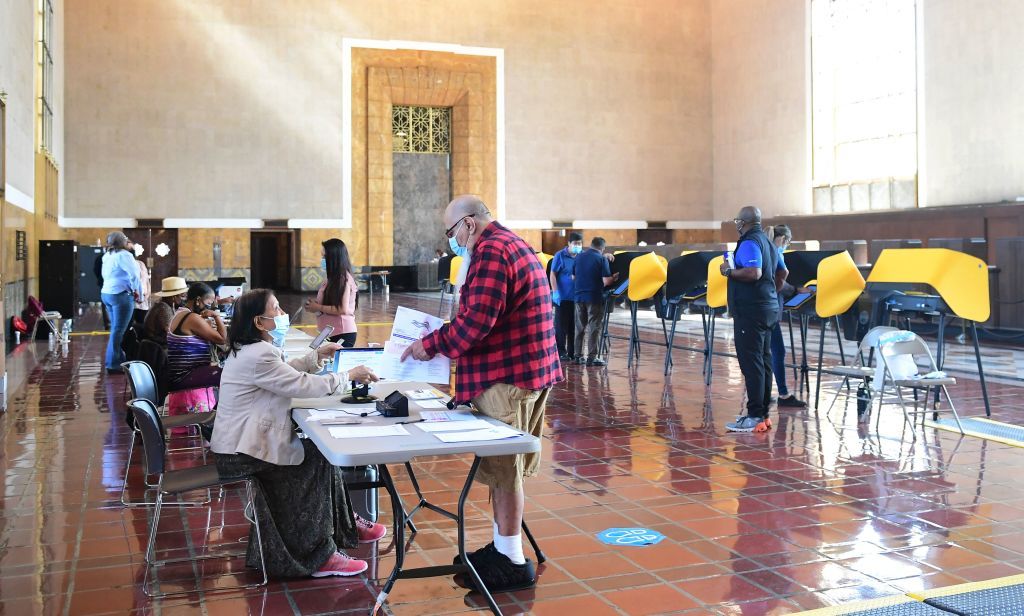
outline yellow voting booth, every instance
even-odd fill
[[[968,254],[944,248],[906,248],[883,250],[867,279],[869,292],[875,304],[883,303],[887,310],[873,312],[903,315],[906,327],[910,329],[910,315],[915,314],[938,318],[936,364],[941,371],[945,358],[945,330],[948,321],[958,318],[970,329],[987,416],[991,413],[977,333],[977,323],[987,321],[991,314],[988,266],[984,261]]]
[[[635,352],[638,356],[640,348],[640,339],[637,318],[639,302],[650,299],[664,286],[667,278],[667,261],[652,251],[632,260],[629,265],[629,274],[627,296],[630,302],[631,323],[630,346],[627,364],[631,368]]]
[[[550,261],[553,259],[553,256],[543,252],[537,252],[536,254],[543,268],[546,270]]]
[[[882,251],[868,278],[869,283],[925,284],[933,288],[956,316],[974,322],[984,322],[990,318],[989,276],[987,264],[980,259],[964,253],[943,248],[912,248],[908,249],[889,249]]]

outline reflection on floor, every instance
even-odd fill
[[[542,475],[528,485],[528,518],[548,556],[536,589],[498,596],[507,614],[777,614],[1018,573],[1024,570],[1024,457],[1018,448],[920,427],[915,443],[896,409],[886,408],[879,431],[856,424],[854,410],[837,407],[828,417],[811,411],[774,411],[777,427],[768,435],[727,435],[722,426],[741,411],[741,378],[734,359],[716,357],[712,388],[703,388],[698,354],[677,350],[673,374],[662,376],[663,350],[645,344],[637,370],[626,370],[625,343],[615,340],[609,368],[566,367],[566,381],[551,394]],[[0,614],[281,614],[366,613],[394,561],[392,546],[381,544],[369,578],[274,581],[264,589],[188,595],[158,602],[148,601],[140,590],[148,511],[122,508],[118,502],[130,434],[124,422],[124,377],[102,375],[103,336],[75,336],[66,355],[42,345],[29,351],[39,359],[0,417],[2,502],[0,514]],[[166,511],[160,534],[161,553],[184,553],[206,542],[236,541],[248,533],[236,492],[211,507]],[[442,614],[479,609],[478,602],[447,578],[399,581],[384,611],[394,614]],[[412,565],[450,563],[455,537],[451,525],[426,512],[408,558]],[[390,330],[386,322],[399,304],[436,312],[437,295],[392,295],[389,303],[362,297],[358,320],[378,324],[360,329],[361,342],[384,340]],[[454,503],[468,463],[467,459],[418,461],[420,483],[436,503]],[[644,527],[662,532],[667,539],[650,547],[610,547],[594,537],[609,527]],[[1019,423],[1019,386],[992,384],[994,418]],[[474,489],[470,544],[483,545],[491,534],[485,491]],[[977,383],[965,378],[951,392],[965,415],[982,414]],[[195,463],[180,454],[178,464]],[[141,484],[136,470],[128,481]]]

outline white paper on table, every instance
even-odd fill
[[[407,345],[420,339],[439,328],[443,325],[443,320],[438,317],[400,305],[397,309],[390,338],[392,342]]]
[[[447,405],[443,402],[439,400],[435,400],[420,400],[416,401],[416,405],[421,408],[430,409],[446,409]]]
[[[490,428],[493,425],[482,419],[475,418],[457,421],[435,422],[426,422],[418,424],[418,428],[426,432],[441,432],[462,431],[484,429]]]
[[[446,356],[438,354],[428,361],[420,361],[410,358],[405,361],[401,361],[402,354],[408,345],[403,345],[389,340],[385,344],[383,353],[380,358],[380,370],[377,375],[395,381],[416,381],[446,384],[450,382],[451,370],[451,362]]]
[[[434,436],[443,442],[450,443],[470,442],[499,440],[521,436],[520,433],[508,427],[502,426],[492,426],[488,429],[474,430],[463,432],[453,432],[435,433]]]
[[[444,397],[444,394],[433,388],[428,389],[423,389],[411,390],[404,392],[409,399],[418,401],[427,400],[440,399]]]
[[[426,422],[446,422],[466,420],[474,418],[472,412],[465,410],[446,410],[444,411],[421,411],[419,416]]]
[[[354,415],[341,410],[325,409],[295,409],[298,410],[308,410],[309,414],[306,421],[316,421],[336,419],[351,417]],[[358,418],[358,412],[354,414]]]
[[[409,435],[409,432],[401,425],[380,425],[378,426],[362,426],[356,427],[340,426],[328,428],[330,435],[335,438],[360,438]]]

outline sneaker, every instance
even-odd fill
[[[757,418],[746,416],[738,421],[726,424],[727,431],[732,432],[747,432],[764,433],[771,429],[771,421],[768,417],[761,418]]]
[[[533,562],[528,558],[523,565],[514,564],[508,557],[498,551],[493,542],[469,555],[474,568],[481,578],[490,593],[514,591],[530,588],[536,585],[537,577]],[[463,577],[463,582],[470,588],[475,588],[473,577],[467,573]],[[456,556],[453,562],[456,566],[462,564],[461,556]]]
[[[319,570],[311,574],[312,577],[317,578],[335,576],[339,576],[348,577],[357,575],[367,570],[368,566],[366,561],[351,558],[339,552],[335,552]]]
[[[581,356],[577,356],[573,361],[577,364],[582,365],[586,364],[586,360],[585,358]]]
[[[587,366],[597,366],[599,367],[607,365],[607,362],[598,358],[593,359],[589,359],[585,362]]]
[[[802,408],[807,408],[807,403],[799,399],[795,395],[791,395],[787,397],[780,397],[778,401],[778,407]]]
[[[769,429],[773,428],[773,424],[771,418],[766,416],[763,420],[765,424]],[[736,419],[735,423],[741,422],[746,416],[745,412],[744,414],[736,415]]]
[[[378,541],[387,535],[387,527],[382,524],[372,522],[355,515],[355,520],[359,539],[359,543],[373,543]]]

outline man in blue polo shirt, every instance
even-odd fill
[[[593,366],[604,366],[607,362],[597,358],[600,332],[605,310],[603,291],[604,287],[613,283],[618,277],[612,274],[608,260],[603,253],[606,243],[602,237],[594,237],[589,248],[575,258],[574,297],[576,312],[575,351],[577,355],[577,363]]]
[[[734,322],[734,343],[741,371],[744,377],[747,396],[747,415],[725,426],[729,432],[766,432],[773,426],[767,412],[771,403],[772,377],[770,335],[779,317],[779,307],[775,275],[778,264],[778,252],[761,227],[761,214],[759,209],[746,205],[733,221],[740,236],[734,255],[734,264],[722,263],[720,271],[727,279],[728,306]]]
[[[577,357],[574,351],[575,335],[575,305],[573,276],[576,258],[583,251],[583,235],[578,232],[571,232],[568,237],[567,246],[556,253],[551,263],[550,272],[553,300],[556,305],[556,339],[560,358],[564,361],[573,361]]]

